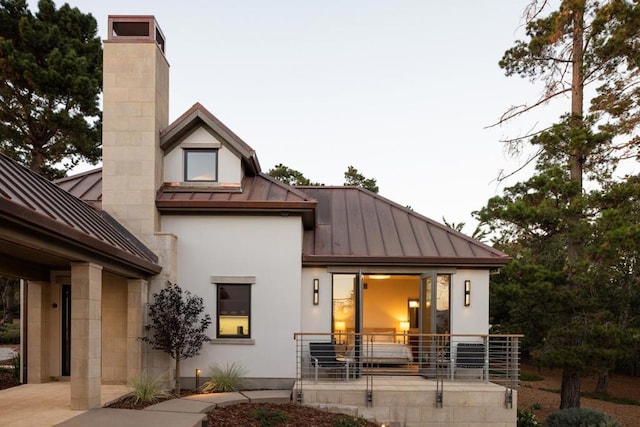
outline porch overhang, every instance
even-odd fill
[[[103,265],[104,269],[129,277],[142,277],[158,274],[163,268],[155,263],[86,234],[80,230],[68,226],[10,201],[0,198],[0,252],[1,256],[0,269],[3,273],[34,280],[48,280],[48,269],[68,269],[70,262],[92,262]]]

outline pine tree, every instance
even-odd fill
[[[92,163],[97,162],[101,157],[100,141],[101,135],[99,98],[102,88],[102,49],[95,18],[65,4],[57,10],[52,0],[39,0],[38,11],[35,15],[28,9],[25,0],[0,0],[0,151],[33,170],[49,178],[63,177],[67,171],[82,160]]]
[[[526,12],[526,41],[517,41],[511,49],[507,50],[499,64],[508,76],[517,75],[544,84],[543,96],[531,104],[514,107],[507,111],[498,123],[502,123],[528,112],[554,99],[566,96],[570,97],[570,108],[558,123],[534,135],[509,141],[516,150],[523,141],[530,141],[536,146],[539,157],[536,176],[521,186],[514,186],[505,198],[490,201],[481,216],[503,232],[518,231],[531,250],[533,241],[547,253],[551,247],[560,261],[552,267],[540,263],[547,274],[556,278],[552,288],[555,295],[562,295],[566,304],[557,306],[557,327],[550,327],[545,338],[546,348],[540,348],[549,363],[563,368],[560,408],[580,407],[580,373],[584,369],[587,357],[570,350],[594,338],[588,322],[598,321],[601,311],[588,295],[587,271],[593,266],[585,261],[585,249],[590,241],[589,226],[592,219],[585,187],[585,179],[596,185],[602,185],[611,179],[611,173],[621,159],[638,155],[639,142],[633,133],[640,118],[638,76],[640,57],[637,42],[640,35],[640,7],[634,2],[623,0],[562,0],[556,10],[550,10],[550,1],[533,0]],[[591,84],[596,93],[588,108],[585,101],[585,90]],[[532,260],[538,255],[531,252]]]

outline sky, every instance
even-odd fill
[[[463,230],[471,235],[476,223],[470,212],[481,208],[505,187],[527,178],[522,172],[501,185],[496,180],[501,171],[511,172],[526,160],[526,154],[515,158],[508,155],[501,139],[522,135],[542,120],[549,111],[503,126],[489,128],[511,105],[534,101],[543,88],[519,77],[505,77],[497,62],[523,31],[523,11],[530,0],[467,0],[445,1],[423,0],[183,0],[178,2],[162,0],[72,0],[67,3],[96,18],[102,40],[106,38],[107,15],[154,15],[166,38],[166,55],[170,64],[170,122],[198,101],[255,150],[264,172],[280,162],[303,173],[309,179],[329,185],[343,185],[344,173],[351,164],[367,177],[377,179],[379,194],[434,220],[468,224]]]

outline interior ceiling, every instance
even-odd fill
[[[370,274],[364,274],[364,280],[376,280],[380,281],[385,280],[392,280],[396,281],[400,280],[405,281],[413,281],[421,279],[419,275],[390,275],[380,273]],[[374,276],[390,276],[388,277],[381,277],[377,278]]]

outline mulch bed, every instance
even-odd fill
[[[0,368],[0,390],[6,389],[12,387],[19,385],[15,379],[14,373],[12,369],[8,369]]]
[[[356,419],[344,415],[331,413],[306,406],[292,404],[248,403],[244,403],[215,409],[208,414],[209,426],[242,427],[259,427],[263,425],[270,425],[282,427],[297,427],[302,426],[325,427],[332,427],[339,425],[358,427],[376,427],[377,424],[361,419]],[[340,419],[346,420],[337,425]],[[269,423],[270,419],[274,421]]]
[[[339,425],[358,427],[374,427],[378,425],[363,419],[355,419],[346,415],[336,414],[306,406],[291,404],[251,403],[243,403],[215,409],[208,414],[209,426],[242,427],[259,427],[265,425],[270,425],[282,427],[297,427],[303,425],[317,427],[332,427]],[[106,406],[111,408],[140,410],[151,405],[143,403],[134,403],[133,397],[126,396]],[[196,392],[188,390],[182,390],[181,397],[196,394]],[[158,400],[153,404],[175,398],[172,396]],[[349,419],[339,424],[335,424],[343,418]]]

